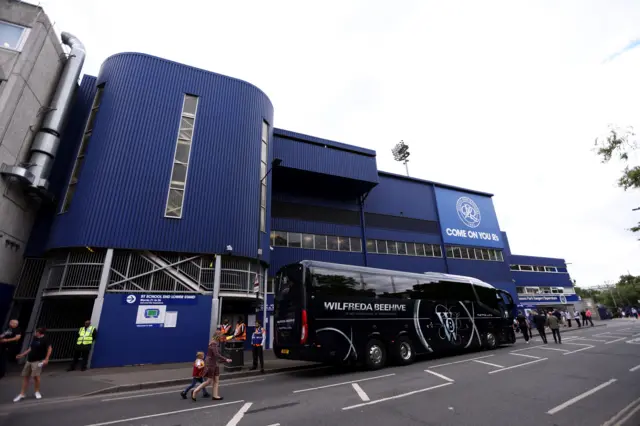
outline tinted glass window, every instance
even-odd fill
[[[406,244],[407,248],[407,254],[411,256],[415,256],[416,254],[416,244],[414,243],[408,243]]]
[[[300,248],[302,244],[302,238],[300,233],[288,233],[288,239],[289,247],[296,248]]]
[[[478,294],[479,301],[484,304],[494,309],[498,309],[498,296],[495,290],[490,288],[475,286],[476,293]]]
[[[420,243],[417,243],[415,244],[416,248],[416,255],[421,256],[425,256],[425,248],[424,244]]]
[[[276,277],[276,283],[277,287],[275,296],[276,300],[276,306],[279,312],[285,312],[302,307],[303,301],[303,295],[304,295],[302,283],[302,265],[297,265],[292,267],[281,270]]]
[[[319,296],[330,296],[337,297],[362,295],[362,284],[360,274],[347,271],[339,271],[322,268],[312,268],[311,273],[312,286],[314,295]]]
[[[351,239],[350,237],[351,251],[356,252],[360,252],[362,251],[361,242],[360,238],[356,238],[352,237]]]
[[[287,234],[286,232],[282,232],[276,231],[274,237],[274,245],[277,246],[281,246],[286,247],[287,245]]]
[[[377,240],[377,252],[380,254],[387,254],[387,248],[386,241],[384,240]]]
[[[397,254],[397,250],[396,243],[395,241],[387,241],[387,246],[388,254]]]
[[[438,245],[436,246],[431,246],[433,251],[433,255],[436,257],[442,257],[442,250],[440,246]]]
[[[342,251],[350,251],[350,242],[348,237],[338,237],[338,242],[339,250]]]
[[[396,243],[398,254],[402,255],[406,255],[407,253],[406,245],[405,242],[396,242]]]
[[[313,249],[314,247],[314,235],[304,234],[303,233],[302,240],[302,247],[308,249]]]
[[[323,235],[315,235],[314,239],[315,243],[315,249],[322,250],[326,250],[327,248],[327,237]]]
[[[394,292],[392,280],[391,276],[375,274],[368,274],[366,273],[361,275],[364,285],[365,292],[372,297],[378,296],[383,297],[389,297]]]
[[[338,237],[332,236],[328,236],[327,239],[327,249],[330,250],[339,250],[339,248]]]
[[[374,240],[368,239],[367,242],[367,251],[370,253],[377,253],[376,245],[376,241]]]

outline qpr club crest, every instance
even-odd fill
[[[479,208],[475,202],[469,197],[463,196],[458,199],[456,203],[456,210],[460,219],[466,226],[471,228],[475,228],[479,226],[481,222],[481,213]]]

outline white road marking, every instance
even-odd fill
[[[245,403],[241,408],[232,418],[227,424],[226,426],[237,426],[238,424],[242,419],[253,403],[249,402],[250,403]]]
[[[580,346],[583,346],[594,347],[593,345],[581,343],[566,342],[561,343],[564,344]]]
[[[528,362],[512,366],[507,367],[500,369],[491,371],[487,374],[492,374],[520,367],[543,361],[548,360],[548,358],[542,358]]]
[[[293,391],[293,393],[298,393],[316,390],[322,389],[339,386],[349,384],[372,380],[387,377],[393,376],[396,374],[394,373],[389,374],[361,379],[333,384],[305,389]]]
[[[601,342],[605,343],[610,341],[608,340],[593,339],[585,338],[579,338],[580,341],[590,341],[597,342]]]
[[[633,372],[639,369],[640,369],[640,365],[638,365],[634,367],[629,370],[631,372]]]
[[[511,355],[513,355],[525,357],[536,359],[540,359],[543,357],[540,357],[524,354],[510,352]]]
[[[426,372],[433,375],[438,377],[446,381],[450,382],[454,382],[454,380],[441,374],[437,373],[427,369],[428,370],[423,370]]]
[[[640,397],[632,402],[615,415],[609,420],[601,426],[621,426],[625,424],[640,408]],[[628,413],[626,412],[632,408],[634,409]],[[621,416],[625,416],[622,418],[621,420]]]
[[[178,410],[167,412],[148,415],[124,419],[92,424],[85,426],[104,426],[146,419],[172,415],[187,412],[206,409],[214,409],[218,407],[234,404],[242,403],[245,400],[238,400],[240,401],[235,401],[202,406],[186,409]]]
[[[546,345],[542,344],[540,345],[538,345],[524,348],[511,351],[510,352],[510,353],[514,353],[523,351],[530,350],[536,348],[544,347]]]
[[[422,389],[413,391],[384,398],[359,404],[346,407],[342,408],[342,410],[348,410],[361,407],[375,404],[401,398],[428,391],[447,386],[454,384],[452,383],[445,383],[438,385],[427,388]]]
[[[280,423],[274,423],[276,424],[267,425],[270,426],[280,426]]]
[[[549,350],[565,352],[569,352],[569,350],[564,349],[554,348],[543,346],[541,346],[540,349]]]
[[[352,383],[352,386],[353,388],[361,399],[363,401],[370,401],[370,399],[368,396],[360,386],[356,383]]]
[[[563,355],[568,355],[576,353],[582,351],[594,348],[596,346],[591,346],[587,347],[571,351],[563,353]]]
[[[553,408],[546,413],[552,415],[564,409],[585,398],[608,386],[617,381],[617,379],[612,379],[575,397]]]
[[[623,338],[619,338],[605,343],[606,344],[610,344],[614,343],[627,339],[627,337],[621,337]]]
[[[503,368],[505,367],[497,364],[495,364],[479,360],[474,360],[473,362],[479,363],[495,367],[499,368]]]
[[[101,402],[106,402],[122,400],[126,400],[136,398],[153,396],[174,393],[181,389],[185,389],[182,386],[181,388],[168,391],[159,392],[144,394],[135,395],[118,397],[105,399],[101,400]],[[225,387],[240,384],[251,383],[263,381],[266,379],[257,379],[255,380],[251,380],[238,382],[230,383],[225,384],[224,381],[220,383],[220,387]],[[210,388],[210,386],[207,387]]]
[[[483,359],[485,358],[492,357],[495,355],[488,355],[484,356],[458,361],[441,364],[429,367],[432,369],[445,366],[457,364],[471,361],[479,359]]]

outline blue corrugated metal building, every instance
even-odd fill
[[[212,325],[225,318],[234,323],[244,317],[251,332],[255,319],[263,317],[263,288],[273,291],[269,278],[283,265],[308,259],[415,272],[435,271],[477,277],[511,292],[525,306],[569,306],[576,297],[564,260],[511,255],[506,233],[499,226],[491,194],[379,171],[375,151],[274,127],[274,109],[268,97],[257,87],[236,79],[143,54],[125,52],[106,59],[97,77],[83,77],[50,182],[58,203],[42,209],[28,247],[27,262],[40,262],[42,271],[38,279],[19,283],[34,290],[30,328],[38,324],[59,330],[56,359],[69,358],[77,329],[88,317],[101,329],[92,360],[94,366],[186,361],[206,344]],[[212,293],[215,282],[220,282],[220,314],[212,319]],[[273,298],[267,293],[267,310],[271,313]],[[118,350],[125,343],[129,351]]]

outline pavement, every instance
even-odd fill
[[[301,370],[260,376],[225,379],[221,384],[221,394],[226,399],[217,402],[202,398],[196,402],[181,400],[177,386],[81,397],[56,398],[43,391],[45,398],[39,401],[29,399],[19,403],[0,404],[0,425],[79,426],[142,425],[167,426],[253,426],[297,425],[314,426],[366,425],[377,424],[483,426],[520,425],[553,426],[637,426],[640,422],[640,320],[614,320],[601,327],[586,327],[563,335],[563,343],[543,345],[538,337],[528,344],[522,341],[491,351],[472,352],[452,357],[423,359],[407,367],[390,367],[376,371],[351,370],[317,365]]]

